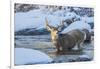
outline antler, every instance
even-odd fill
[[[45,18],[45,25],[48,31],[52,30],[51,29],[51,27],[48,22],[47,18]]]
[[[60,21],[60,25],[57,26],[59,27],[57,27],[60,32],[64,26],[64,22],[62,21]]]

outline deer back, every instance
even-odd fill
[[[78,30],[73,30],[64,34],[61,34],[58,41],[60,44],[61,47],[62,45],[62,49],[66,49],[73,48],[75,45],[80,43],[84,41],[84,37],[85,35],[82,31],[77,29]]]

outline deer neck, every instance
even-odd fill
[[[51,33],[51,38],[53,43],[54,41],[54,43],[58,40],[58,36],[56,35],[53,34],[55,33]]]

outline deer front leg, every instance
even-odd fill
[[[56,47],[57,49],[58,54],[60,51],[60,45],[58,43]]]
[[[57,41],[53,41],[53,43],[56,47],[57,51],[57,53],[60,52],[60,46]]]

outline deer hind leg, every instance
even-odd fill
[[[83,45],[83,41],[79,43],[78,44],[78,50],[82,50]]]
[[[78,45],[77,43],[74,47],[74,48],[71,49],[73,50],[78,50],[79,48],[78,49]]]
[[[86,35],[78,41],[78,49],[81,50],[82,50],[84,41],[86,37]]]

